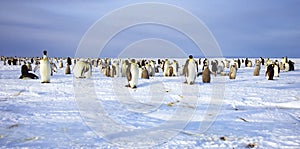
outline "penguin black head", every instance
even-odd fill
[[[193,56],[191,55],[189,55],[189,59],[193,59]]]
[[[43,55],[47,55],[47,51],[45,49],[43,52]]]
[[[131,63],[136,63],[136,61],[137,60],[133,59],[132,58]]]

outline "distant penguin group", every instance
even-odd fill
[[[202,63],[200,58],[197,62],[191,54],[182,66],[175,60],[171,61],[167,59],[162,60],[158,59],[157,64],[155,60],[150,60],[142,59],[138,60],[132,59],[114,59],[108,58],[100,59],[102,58],[84,60],[74,59],[73,62],[69,56],[63,64],[64,59],[60,58],[48,58],[46,49],[45,51],[44,49],[42,58],[24,58],[10,57],[12,58],[1,57],[1,61],[6,65],[6,60],[9,65],[17,65],[24,63],[21,67],[21,74],[20,79],[40,79],[41,83],[50,83],[50,78],[53,72],[57,72],[56,63],[59,69],[65,67],[65,74],[71,74],[71,70],[75,78],[90,78],[92,75],[92,67],[99,67],[104,76],[111,77],[127,77],[128,82],[125,86],[134,89],[138,87],[138,79],[150,79],[150,77],[154,77],[156,73],[160,73],[165,77],[171,77],[180,75],[184,77],[185,81],[183,82],[189,85],[195,84],[196,78],[201,75],[203,83],[211,83],[211,74],[216,75],[218,74],[222,76],[229,76],[229,79],[236,79],[238,70],[241,66],[241,63],[245,63],[245,67],[252,67],[252,61],[247,58],[243,59],[224,60],[217,59],[210,61],[205,58]],[[276,60],[274,61],[268,58],[266,60],[261,57],[253,61],[255,65],[253,72],[253,76],[259,76],[262,71],[261,70],[262,64],[264,67],[266,80],[272,80],[276,77],[279,77],[280,72],[294,71],[294,63],[286,57],[282,57],[281,61]],[[33,73],[29,73],[32,69],[31,64],[36,65],[34,72],[38,69],[40,69],[40,75],[39,77]],[[202,72],[198,72],[198,64],[202,64]],[[74,63],[72,70],[71,68],[72,62]]]

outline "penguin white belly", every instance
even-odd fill
[[[40,63],[40,68],[41,82],[44,83],[49,83],[50,81],[51,69],[50,62],[49,64],[48,60],[41,60]]]
[[[167,63],[164,65],[164,76],[169,76],[169,71],[168,73],[170,65]]]
[[[155,66],[153,62],[151,63],[150,64],[150,70],[149,73],[150,71],[151,76],[155,76]]]
[[[191,62],[189,62],[188,67],[188,76],[186,78],[188,84],[193,84],[196,78],[196,72],[197,74],[196,70],[196,66],[195,63]]]
[[[138,65],[131,65],[130,71],[131,73],[131,77],[132,77],[130,81],[129,82],[130,86],[133,87],[137,85],[139,76],[139,70],[137,66]]]
[[[125,77],[126,75],[127,66],[125,62],[124,64],[123,62],[121,70],[122,72],[122,77]]]
[[[278,72],[279,68],[278,65],[275,65],[274,68],[274,77],[279,77],[279,70]]]
[[[138,68],[138,77],[141,78],[142,76],[142,70],[143,72],[142,68]]]
[[[177,71],[178,73],[177,64],[175,63],[174,62],[172,66],[173,68],[173,72],[174,76],[178,76]]]
[[[286,63],[283,65],[285,66],[285,70],[283,71],[287,71],[285,72],[289,71],[289,65],[290,64]]]

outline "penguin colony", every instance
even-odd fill
[[[54,73],[61,69],[65,72],[65,75],[73,74],[74,77],[79,79],[92,77],[92,69],[97,68],[104,76],[113,78],[120,77],[126,77],[128,84],[124,84],[124,86],[134,89],[138,87],[138,79],[150,79],[153,77],[174,77],[183,76],[185,80],[183,83],[190,85],[196,84],[198,77],[202,76],[202,83],[210,83],[212,75],[228,76],[230,80],[235,79],[238,77],[239,70],[241,67],[248,68],[254,67],[253,72],[254,77],[260,76],[263,71],[266,80],[273,80],[278,77],[279,77],[282,72],[294,71],[294,62],[285,57],[278,60],[272,60],[268,58],[265,59],[261,57],[253,61],[248,59],[234,59],[230,60],[226,59],[207,59],[201,60],[201,58],[196,60],[191,54],[186,60],[185,63],[180,64],[178,61],[170,59],[159,59],[155,60],[151,59],[122,59],[100,58],[93,59],[63,58],[49,58],[46,50],[42,52],[42,57],[25,58],[11,57],[1,57],[1,61],[3,65],[13,65],[20,66],[21,72],[19,79],[39,79],[41,83],[50,83],[51,77],[55,77]],[[39,75],[33,73],[39,70]],[[36,67],[33,69],[32,65]]]

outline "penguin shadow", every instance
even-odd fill
[[[137,88],[141,88],[151,86],[151,85],[162,84],[162,81],[158,81],[148,80],[150,81],[146,81],[141,83],[137,85]]]

